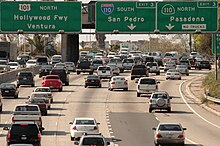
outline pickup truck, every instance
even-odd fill
[[[82,72],[89,72],[90,75],[94,74],[93,73],[93,69],[91,65],[91,62],[88,60],[79,60],[77,64],[76,69],[77,75],[81,73]]]
[[[146,66],[147,65],[141,64],[137,64],[133,66],[131,72],[131,80],[134,80],[136,78],[145,77],[149,77],[149,72]]]
[[[34,122],[38,125],[41,130],[42,128],[42,120],[41,113],[40,109],[38,105],[21,104],[17,105],[16,105],[14,110],[12,114],[12,123],[22,121],[30,121]]]

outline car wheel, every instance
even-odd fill
[[[181,80],[181,78],[178,78],[178,80]]]
[[[77,75],[79,75],[81,73],[77,71]]]
[[[21,85],[17,84],[17,88],[19,88],[19,86]]]
[[[51,103],[53,103],[53,99],[51,99]]]
[[[151,107],[150,109],[149,107],[149,113],[153,112],[152,111]]]
[[[71,137],[71,141],[74,141],[75,139],[75,137]]]
[[[99,84],[99,88],[102,88],[101,84],[100,86]]]
[[[39,75],[39,79],[40,78],[43,76]]]
[[[137,97],[140,97],[141,94],[139,93],[137,93]]]
[[[15,94],[14,97],[14,99],[17,99],[18,98],[18,94]]]
[[[165,79],[168,80],[168,78]]]
[[[167,110],[169,113],[171,112],[171,108],[170,106]]]
[[[86,84],[84,87],[87,88]]]
[[[211,70],[211,68],[208,69]]]
[[[2,112],[2,108],[3,109],[1,104],[0,111],[1,112]]]
[[[189,74],[185,74],[188,76],[189,76]]]
[[[61,93],[62,89],[62,88],[60,88],[59,90]]]
[[[113,91],[113,88],[109,88],[110,91]]]
[[[155,143],[155,146],[159,146],[160,145]]]
[[[201,70],[201,68],[198,69]]]
[[[69,82],[66,82],[65,85],[68,86],[69,84]]]
[[[33,84],[30,86],[34,87],[36,85]]]
[[[51,106],[48,106],[48,110],[51,109]]]
[[[131,76],[131,80],[134,80],[133,76],[132,78]]]
[[[128,91],[128,88],[125,88],[124,91]]]

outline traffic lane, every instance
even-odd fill
[[[152,128],[159,124],[158,123],[158,122],[153,114],[143,113],[122,112],[121,112],[110,112],[109,114],[112,128],[113,130],[113,136],[116,137],[112,139],[119,145],[122,146],[143,146],[145,145],[150,146],[154,146],[153,139],[153,133]]]
[[[161,112],[155,112],[155,114],[158,118],[160,122],[176,122],[180,123],[189,130],[186,131],[187,142],[190,143],[201,144],[205,146],[213,145],[214,146],[218,144],[220,142],[217,135],[219,135],[220,134],[218,130],[217,131],[215,127],[209,123],[205,122],[197,115],[191,110],[189,108],[182,99],[181,95],[179,93],[179,85],[183,82],[175,80],[177,81],[171,80],[173,81],[166,81],[161,83],[160,88],[162,90],[166,90],[170,95],[174,97],[171,101],[172,105],[172,111],[171,113]],[[210,117],[211,117],[215,119],[217,117],[212,117],[212,114],[206,111],[194,103],[189,100],[186,101],[189,102],[189,105],[196,109],[199,113],[206,113],[207,115],[206,119],[210,119]],[[190,77],[185,77],[190,80],[192,77],[188,76]]]
[[[97,121],[101,123],[99,127],[100,131],[105,137],[110,138],[110,137],[106,121],[106,113],[105,109],[106,105],[106,97],[108,96],[106,92],[107,90],[105,83],[103,83],[103,88],[93,88],[95,87],[84,88],[84,78],[80,79],[82,80],[77,80],[77,86],[74,86],[74,91],[75,92],[70,92],[65,103],[62,108],[66,110],[61,110],[61,115],[57,121],[57,123],[56,128],[58,132],[55,137],[54,144],[55,145],[73,145],[73,143],[70,139],[70,127],[69,122],[72,122],[75,117],[94,117]],[[43,145],[45,145],[50,141],[45,139],[45,141],[43,141]],[[67,86],[67,90],[71,90],[72,86]],[[58,97],[61,98],[63,97]]]

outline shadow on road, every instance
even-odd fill
[[[69,102],[61,101],[53,101],[53,104],[67,104]]]
[[[161,113],[174,114],[193,114],[193,112],[181,111],[174,111],[168,112],[164,110],[163,111],[161,110],[162,111],[158,110],[153,111],[156,113]]]
[[[49,110],[65,110],[67,109],[59,108],[52,108]]]
[[[70,134],[64,131],[44,131],[43,130],[42,135],[65,135]]]
[[[76,92],[73,90],[64,90],[61,92]]]
[[[53,113],[48,113],[47,116],[65,116],[65,114]]]
[[[2,111],[1,114],[12,114],[12,111]]]

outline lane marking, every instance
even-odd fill
[[[200,118],[209,124],[215,127],[220,129],[220,126],[217,125],[209,121],[196,112],[187,102],[181,90],[181,88],[183,84],[184,83],[187,81],[183,81],[180,85],[179,87],[179,91],[182,98],[184,102],[192,112],[198,116]]]

